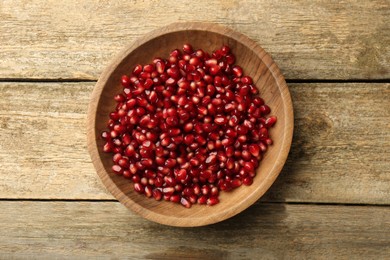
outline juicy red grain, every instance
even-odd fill
[[[124,91],[114,96],[117,108],[109,114],[108,129],[101,134],[104,141],[103,152],[113,153],[113,162],[112,171],[118,175],[122,175],[133,182],[135,191],[158,201],[163,200],[178,203],[187,208],[197,203],[211,205],[219,203],[218,197],[221,191],[229,191],[244,185],[251,185],[256,174],[255,170],[267,149],[273,142],[269,132],[278,119],[270,114],[271,110],[260,97],[251,77],[244,74],[243,68],[234,64],[236,59],[229,46],[224,46],[210,54],[200,50],[195,51],[190,44],[185,44],[181,51],[177,49],[172,51],[168,59],[155,58],[152,63],[143,65],[139,64],[134,67],[130,75],[124,75],[119,79]]]

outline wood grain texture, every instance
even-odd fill
[[[390,5],[388,0],[364,1],[317,1],[303,0],[275,1],[271,0],[225,1],[215,0],[199,1],[189,4],[178,4],[175,0],[161,1],[76,1],[6,0],[0,2],[0,78],[96,79],[112,58],[129,43],[153,29],[178,21],[205,21],[226,25],[247,35],[258,43],[273,56],[287,79],[379,79],[390,78],[390,31],[388,25],[390,21]]]
[[[293,143],[288,161],[280,176],[263,199],[267,201],[322,202],[390,204],[390,133],[389,128],[390,110],[390,84],[289,84],[294,104],[295,124]],[[89,99],[94,83],[0,83],[0,179],[0,198],[76,199],[114,199],[103,187],[96,174],[86,148],[86,116]]]
[[[384,259],[390,257],[390,232],[390,207],[351,206],[325,206],[313,205],[257,204],[233,218],[215,225],[198,228],[176,228],[159,225],[136,216],[118,202],[22,202],[2,201],[0,216],[0,258],[17,258],[39,259],[88,258],[95,257],[137,259],[259,259],[340,259]]]

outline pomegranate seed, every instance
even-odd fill
[[[253,163],[249,162],[245,162],[243,167],[245,171],[249,173],[254,171],[254,168]]]
[[[179,203],[181,198],[180,197],[179,195],[175,194],[170,197],[170,201],[175,203]]]
[[[263,115],[265,115],[269,114],[271,110],[270,110],[269,106],[265,105],[261,105],[263,106],[260,106],[260,110]]]
[[[152,193],[152,197],[153,196],[155,200],[160,201],[162,198],[162,192],[158,189],[153,189]]]
[[[209,69],[209,71],[211,75],[215,75],[219,73],[221,69],[220,66],[216,65],[212,65]]]
[[[124,88],[129,88],[131,83],[130,80],[130,79],[127,75],[123,75],[121,78],[121,83]]]
[[[232,71],[234,76],[239,78],[242,77],[243,73],[243,71],[241,67],[236,65],[237,66],[233,66]]]
[[[183,47],[183,52],[187,53],[188,54],[192,54],[194,52],[192,46],[189,44],[184,44]]]
[[[269,130],[277,121],[275,116],[266,116],[272,111],[260,97],[251,77],[243,74],[243,69],[235,64],[236,58],[228,46],[223,46],[210,55],[202,50],[194,51],[191,45],[183,44],[183,53],[177,49],[172,51],[168,59],[155,58],[151,64],[135,66],[130,76],[124,74],[120,80],[123,87],[122,93],[114,95],[115,110],[109,114],[107,125],[108,130],[101,133],[104,142],[103,151],[112,154],[113,165],[112,170],[115,174],[122,175],[133,182],[135,191],[158,200],[172,201],[188,208],[194,203],[213,205],[218,204],[219,191],[228,191],[243,185],[251,185],[256,174],[255,170],[258,166],[263,154],[273,142],[270,136]]]
[[[243,179],[242,183],[247,186],[250,186],[253,182],[253,178],[249,177],[247,177]]]
[[[248,77],[249,76],[245,76],[241,78],[241,82],[244,84],[252,84],[253,82],[252,78]]]
[[[265,122],[265,127],[269,128],[271,127],[276,123],[277,119],[275,116],[270,116],[272,117],[267,118]]]
[[[260,153],[260,149],[259,145],[255,144],[251,144],[250,146],[249,144],[249,152],[255,157],[257,157]]]
[[[134,74],[132,75],[138,76],[143,70],[143,66],[139,64],[135,66],[132,73]]]
[[[153,193],[152,190],[151,186],[147,185],[146,184],[144,191],[146,197],[152,197],[153,194],[151,193]]]
[[[233,189],[241,186],[242,185],[242,181],[239,179],[235,179],[231,181],[230,184],[230,185]]]
[[[200,196],[197,201],[198,204],[206,204],[208,199],[207,196]]]
[[[204,195],[208,195],[210,191],[210,189],[208,185],[203,185],[201,188],[201,193]]]
[[[219,199],[216,197],[211,197],[207,199],[207,205],[212,206],[219,203]]]
[[[165,194],[172,195],[174,193],[175,189],[174,187],[166,187],[162,189],[162,192]]]
[[[273,143],[272,139],[268,138],[266,139],[265,140],[266,144],[268,145],[272,145]]]
[[[112,169],[114,173],[119,175],[123,174],[123,170],[121,166],[117,165],[113,165],[112,168]]]
[[[183,197],[181,197],[180,201],[181,205],[182,205],[187,208],[190,208],[192,205],[190,201]]]
[[[144,193],[145,189],[143,185],[139,183],[134,183],[134,190],[139,193]]]
[[[214,122],[218,125],[225,125],[227,122],[228,121],[226,117],[222,116],[217,116],[216,118],[215,116]]]
[[[235,56],[233,54],[229,54],[225,56],[225,57],[227,64],[231,65],[234,64],[235,60]]]

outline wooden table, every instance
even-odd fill
[[[276,1],[272,0],[224,1],[210,0],[181,4],[177,1],[80,1],[4,0],[0,5],[0,258],[37,259],[100,257],[106,258],[215,259],[365,258],[390,259],[390,4],[389,0],[367,1]],[[198,228],[172,228],[147,221],[127,210],[105,190],[95,172],[86,148],[86,113],[90,95],[98,76],[113,57],[126,45],[151,30],[176,21],[208,21],[228,26],[247,35],[262,45],[273,57],[286,77],[294,101],[295,124],[294,140],[288,161],[277,181],[261,200],[244,212],[222,223]]]

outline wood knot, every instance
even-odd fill
[[[328,115],[320,113],[315,113],[307,116],[297,122],[297,130],[301,133],[300,136],[304,135],[306,140],[310,140],[318,138],[325,138],[332,132],[333,126],[333,122]]]

